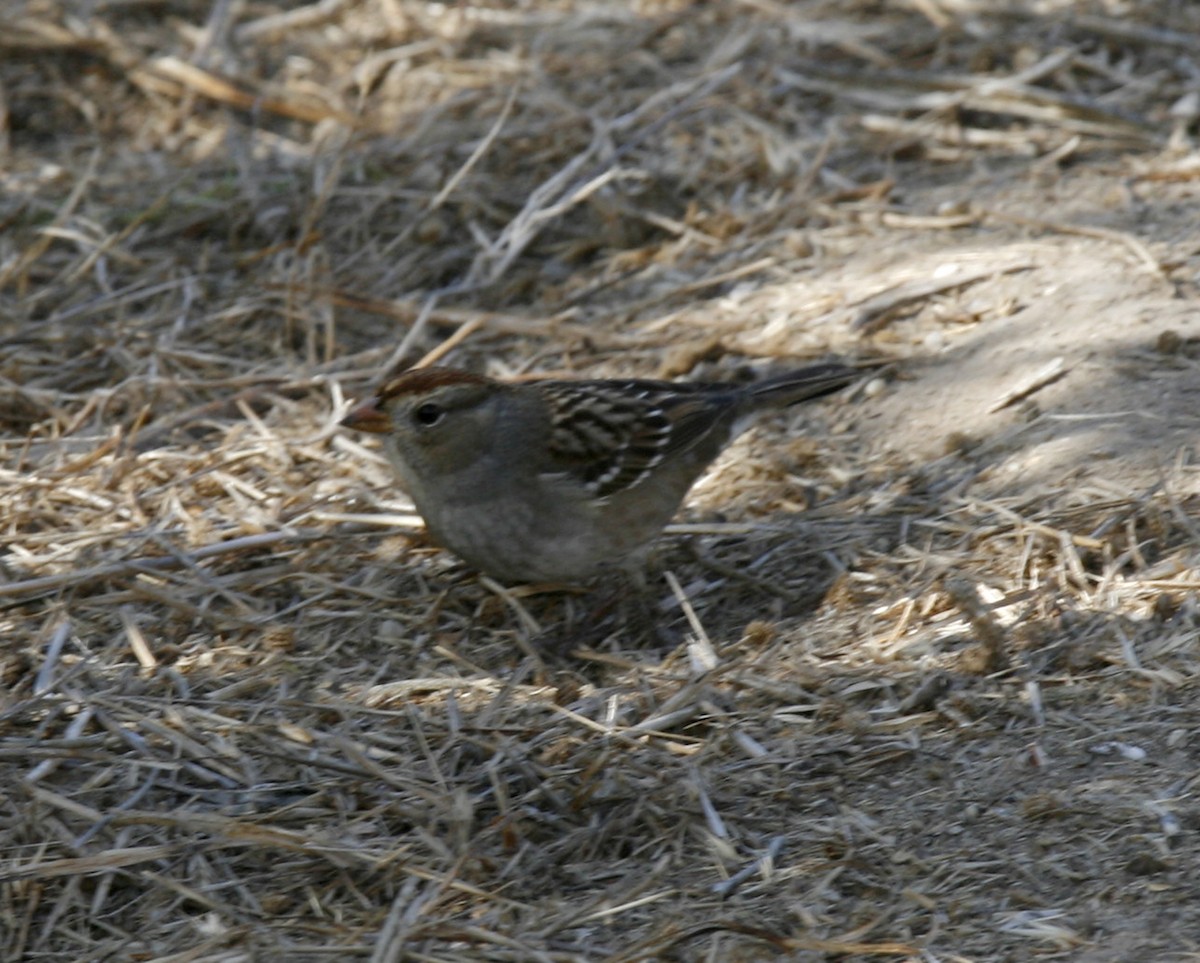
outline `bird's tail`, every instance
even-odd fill
[[[753,408],[784,407],[831,393],[861,378],[865,371],[878,365],[870,363],[859,365],[836,362],[824,362],[763,379],[750,387],[750,395]]]

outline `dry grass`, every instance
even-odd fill
[[[995,199],[1005,176],[1053,179],[1067,166],[1112,170],[1165,193],[1192,185],[1200,18],[1192,4],[871,2],[428,4],[397,0],[277,4],[29,1],[0,15],[0,633],[0,958],[7,960],[939,960],[1188,960],[1197,954],[1196,674],[1200,666],[1195,475],[1185,452],[1150,488],[1093,479],[991,491],[982,481],[993,442],[965,437],[941,459],[902,458],[871,435],[871,411],[904,401],[903,384],[835,400],[746,439],[699,488],[662,558],[679,591],[663,587],[655,638],[636,637],[605,585],[592,594],[534,594],[481,583],[426,545],[377,454],[335,428],[340,412],[387,367],[434,355],[493,369],[680,376],[838,350],[920,356],[930,343],[895,333],[897,320],[925,310],[939,325],[1003,324],[1002,293],[1040,260],[997,253],[961,273],[867,290],[836,290],[829,269],[869,239],[915,252],[949,234],[1074,236],[1104,248],[1184,298],[1195,295],[1194,253],[1141,240],[1126,225],[1066,223],[1007,211]],[[977,177],[990,183],[987,203],[923,210],[903,198]],[[1160,362],[1194,371],[1193,342],[1162,344]],[[1061,374],[1057,369],[996,399],[1017,407]]]

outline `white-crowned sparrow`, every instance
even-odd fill
[[[383,447],[434,540],[489,576],[512,582],[577,582],[647,546],[665,526],[698,476],[761,409],[782,407],[834,391],[860,376],[861,369],[839,363],[822,363],[749,384],[685,383],[645,380],[538,380],[503,382],[452,368],[424,368],[401,374],[343,420],[345,427],[383,435]]]

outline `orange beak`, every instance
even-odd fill
[[[341,421],[341,425],[356,430],[372,433],[387,433],[390,428],[390,419],[386,412],[378,408],[378,397],[361,405],[353,410]]]

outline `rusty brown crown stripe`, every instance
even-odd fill
[[[430,367],[407,371],[385,384],[378,392],[378,399],[384,400],[412,394],[423,394],[442,387],[459,384],[486,384],[489,380],[481,375],[449,368]]]

